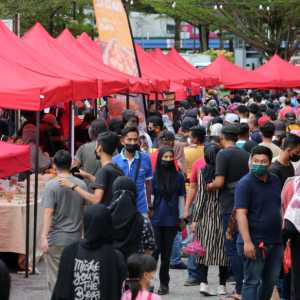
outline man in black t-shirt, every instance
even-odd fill
[[[230,260],[236,282],[236,288],[234,294],[231,296],[241,299],[241,294],[244,275],[243,268],[243,264],[238,254],[236,246],[237,233],[233,234],[232,240],[226,239],[226,233],[232,210],[234,206],[234,195],[235,187],[240,179],[249,172],[248,161],[248,153],[243,149],[237,148],[236,143],[238,140],[238,130],[236,125],[230,124],[225,124],[221,130],[220,139],[222,146],[224,149],[217,154],[215,176],[215,182],[207,184],[208,191],[217,189],[221,189],[221,213],[223,217],[223,231],[225,242],[225,250]]]
[[[89,128],[91,127],[91,123],[95,120],[95,116],[91,113],[86,113],[88,114],[85,114],[83,121],[81,125],[75,126],[74,131],[74,137],[76,149],[77,149],[84,144],[91,141],[91,137],[89,135]]]
[[[96,177],[92,176],[92,175],[80,170],[80,175],[89,180],[93,182],[93,189],[95,190],[95,194],[92,194],[84,190],[78,186],[74,187],[73,183],[64,178],[60,180],[60,185],[69,188],[71,188],[86,200],[92,204],[104,204],[105,206],[109,206],[111,202],[112,198],[112,187],[114,182],[117,178],[121,176],[125,176],[123,169],[114,163],[112,159],[112,156],[115,151],[118,144],[118,134],[111,132],[106,132],[99,134],[96,144],[95,153],[97,159],[101,159],[102,166],[97,173]]]
[[[281,189],[282,189],[287,178],[295,176],[294,175],[294,168],[291,162],[295,162],[299,161],[300,157],[300,138],[296,135],[292,134],[288,134],[284,141],[282,149],[282,152],[277,159],[273,164],[273,166],[270,170],[270,172],[278,176],[280,180],[281,184]]]

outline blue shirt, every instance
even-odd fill
[[[177,188],[173,194],[170,200],[172,207],[172,212],[170,213],[166,199],[159,193],[154,176],[151,180],[151,193],[154,197],[153,207],[154,215],[150,220],[153,226],[179,227],[179,206],[178,208],[179,200],[179,196],[183,196],[186,195],[185,182],[184,178],[181,172],[178,172]]]
[[[136,183],[138,194],[136,201],[137,206],[139,213],[144,213],[148,212],[148,208],[146,195],[145,188],[145,181],[151,179],[153,175],[152,171],[152,167],[150,157],[147,153],[140,152],[141,156],[141,164],[138,176]],[[135,180],[135,178],[139,157],[137,150],[136,152],[133,161],[131,162],[125,157],[124,153],[125,147],[119,155],[112,158],[115,164],[116,164],[122,168],[126,176],[128,176]]]
[[[281,204],[281,186],[279,178],[276,175],[269,173],[266,182],[263,181],[258,178],[251,171],[241,179],[237,185],[235,192],[235,209],[239,208],[248,209],[247,217],[249,225],[249,231],[252,243],[258,243],[262,242],[272,244],[278,244],[282,243],[281,232],[282,227],[280,210]],[[242,237],[239,231],[237,243],[243,243]]]
[[[261,131],[257,130],[253,132],[252,133],[250,137],[251,139],[252,140],[254,141],[258,144],[262,143],[262,139],[260,133],[260,132]]]
[[[159,138],[155,138],[153,141],[152,148],[157,148],[155,149],[159,148],[159,144],[158,141],[159,143]]]
[[[295,105],[293,106],[297,112],[298,106],[298,102],[296,98],[292,98],[291,101],[292,105],[293,104]]]

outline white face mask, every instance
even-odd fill
[[[157,274],[153,275],[149,273],[148,274],[152,276],[151,281],[150,279],[150,283],[153,287],[157,278]]]
[[[86,128],[87,129],[89,130],[91,127],[91,125],[87,125]]]
[[[92,139],[91,128],[91,127],[89,124],[87,127],[88,128],[88,132],[90,139]],[[88,127],[89,126],[89,129]]]

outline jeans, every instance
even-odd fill
[[[241,294],[242,290],[244,275],[243,264],[241,259],[238,254],[237,249],[236,243],[237,237],[237,232],[232,235],[233,241],[229,241],[226,237],[226,233],[231,215],[232,214],[224,214],[223,217],[223,233],[225,241],[225,250],[228,257],[229,257],[234,276],[236,280],[236,285],[235,289],[237,294]]]
[[[182,238],[182,234],[181,232],[177,232],[176,237],[175,237],[172,250],[171,255],[170,261],[172,265],[177,265],[182,263],[181,257],[183,253],[182,254],[181,248]]]
[[[290,279],[291,271],[290,272],[286,274],[285,273],[281,282],[281,299],[289,300],[291,297],[291,283]]]
[[[170,279],[169,274],[170,257],[172,250],[173,243],[177,232],[178,232],[178,226],[176,227],[153,226],[155,239],[157,248],[152,255],[154,257],[157,262],[159,258],[159,255],[161,255],[161,264],[159,273],[160,283],[168,287]]]
[[[242,292],[242,300],[251,300],[256,299],[261,300],[270,299],[272,295],[274,287],[279,278],[281,269],[282,261],[284,254],[283,244],[266,244],[267,251],[265,259],[263,257],[263,253],[258,244],[254,244],[256,251],[256,259],[250,259],[244,255],[244,244],[237,244],[238,253],[241,258],[243,262],[244,268],[244,280]]]
[[[187,266],[189,277],[188,275],[188,280],[193,280],[200,283],[201,282],[200,271],[200,266],[197,262],[196,264],[196,256],[192,255],[189,255],[188,262],[188,266]],[[194,207],[195,200],[190,207],[191,221]],[[193,234],[191,243],[192,242],[194,241],[194,236]]]

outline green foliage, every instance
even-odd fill
[[[44,28],[49,32],[50,26],[50,14],[56,9],[58,10],[53,18],[53,36],[56,37],[62,32],[65,24],[75,36],[79,35],[84,31],[91,35],[92,35],[94,17],[93,8],[93,2],[90,0],[76,0],[76,23],[73,22],[73,1],[69,0],[0,0],[0,19],[10,19],[14,17],[15,13],[20,13],[20,32],[22,37],[36,22],[41,23]],[[97,36],[97,29],[95,28],[94,36]],[[92,13],[86,12],[86,10],[92,10]],[[86,23],[86,20],[90,20],[92,23]]]
[[[201,54],[210,55],[211,59],[211,63],[212,62],[220,55],[222,55],[231,62],[234,62],[234,56],[233,52],[229,52],[225,50],[215,50],[211,48],[212,49],[210,49],[206,51]]]

